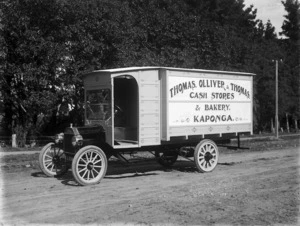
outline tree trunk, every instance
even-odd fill
[[[289,134],[290,131],[289,126],[288,113],[286,113],[286,125],[287,131]]]
[[[17,125],[14,129],[16,136],[17,142],[17,146],[20,147],[24,147],[26,143],[26,139],[28,131],[27,130],[27,129],[20,125]]]
[[[273,118],[271,118],[271,132],[274,133],[275,133],[275,131],[273,123]]]

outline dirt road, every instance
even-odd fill
[[[49,224],[90,224],[113,225],[117,224],[198,225],[223,224],[230,225],[266,225],[281,224],[296,225],[300,222],[299,213],[300,194],[299,171],[299,143],[285,147],[273,147],[269,150],[229,151],[221,148],[219,164],[213,172],[204,174],[198,173],[193,162],[180,158],[172,168],[167,169],[157,164],[154,158],[132,159],[132,164],[128,166],[116,161],[109,162],[108,173],[100,184],[86,187],[78,186],[72,177],[71,170],[64,177],[56,178],[48,178],[43,175],[37,166],[37,158],[38,154],[11,156],[2,159],[1,166],[1,172],[2,182],[1,187],[2,197],[0,210],[1,214],[0,225]]]

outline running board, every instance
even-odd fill
[[[115,140],[113,148],[116,149],[123,149],[134,148],[138,148],[139,146],[139,145],[137,141],[125,140]]]

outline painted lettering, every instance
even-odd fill
[[[205,122],[203,123],[209,122],[216,123],[220,122],[224,122],[233,121],[232,117],[230,116],[232,115],[200,115],[202,116],[198,115],[194,115],[194,122],[198,123]]]
[[[199,87],[203,87],[204,88],[209,87],[207,88],[213,87],[220,88],[224,88],[224,83],[225,85],[224,81],[219,80],[215,80],[201,79],[203,80],[199,80]]]
[[[250,92],[248,90],[241,86],[231,83],[230,82],[231,90],[236,92],[240,94],[241,96],[241,94],[245,95],[249,100],[250,96]]]
[[[205,111],[229,111],[230,109],[229,107],[231,106],[228,104],[205,104]]]
[[[187,82],[183,82],[177,85],[176,85],[170,89],[170,92],[171,98],[178,94],[179,93],[183,93],[185,90],[192,89],[196,88],[196,84],[195,81],[189,81]]]
[[[191,92],[190,94],[190,98],[192,99],[196,98],[197,99],[207,99],[207,93],[203,92],[198,92],[200,93],[195,92]]]
[[[212,92],[211,97],[212,100],[216,99],[221,100],[230,100],[234,99],[234,93],[224,93]]]

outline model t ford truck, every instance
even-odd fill
[[[223,139],[227,140],[243,134],[252,134],[253,74],[247,73],[176,68],[158,67],[132,67],[107,70],[100,70],[92,72],[84,76],[85,100],[85,127],[67,127],[63,133],[57,134],[54,142],[47,144],[42,150],[39,157],[40,167],[46,175],[53,176],[61,174],[71,168],[75,180],[82,185],[89,185],[99,183],[106,173],[109,158],[114,155],[119,158],[123,158],[122,154],[140,151],[153,151],[158,162],[163,165],[170,166],[176,161],[179,155],[188,158],[194,158],[195,165],[200,172],[212,172],[218,162],[219,154],[217,142]]]

